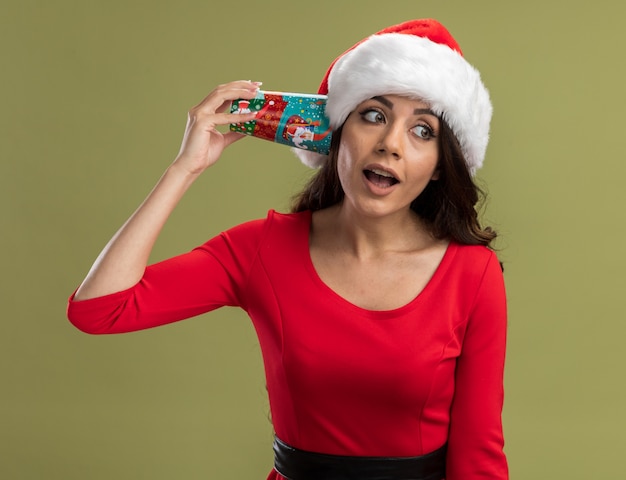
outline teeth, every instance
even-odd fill
[[[376,169],[371,169],[372,172],[378,175],[390,178],[394,178],[393,175],[388,172],[382,170]]]

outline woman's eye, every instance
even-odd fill
[[[422,139],[429,139],[434,137],[434,135],[433,131],[429,126],[425,125],[418,125],[412,129],[415,135]]]
[[[362,117],[367,121],[373,123],[384,123],[385,119],[384,115],[380,112],[376,110],[368,110],[362,113]]]

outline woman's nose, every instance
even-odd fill
[[[402,139],[403,131],[400,125],[388,124],[382,133],[376,148],[379,154],[387,154],[392,156],[397,159],[402,157],[403,141],[403,137]]]

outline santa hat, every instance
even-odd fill
[[[326,112],[333,130],[341,126],[358,104],[377,95],[394,94],[420,99],[428,103],[432,111],[445,121],[458,139],[469,169],[472,174],[482,166],[488,142],[492,107],[488,92],[481,80],[479,72],[464,59],[459,45],[443,25],[432,19],[419,19],[389,27],[361,41],[338,57],[330,66],[317,92],[328,96]],[[300,149],[293,149],[304,164],[313,168],[322,167],[328,156]]]

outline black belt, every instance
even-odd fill
[[[414,457],[365,457],[332,455],[316,453],[301,450],[291,447],[275,436],[274,447],[274,467],[277,472],[288,480],[441,480],[445,478],[446,453],[446,445],[435,451],[425,455]]]

